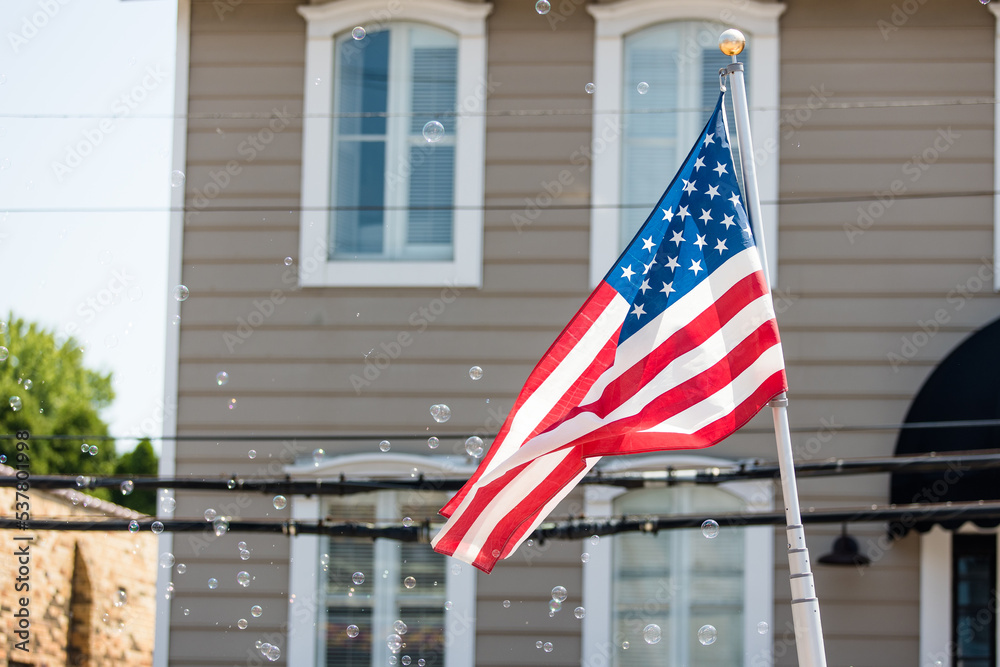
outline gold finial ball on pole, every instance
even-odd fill
[[[736,29],[727,29],[720,35],[719,42],[720,51],[727,56],[734,56],[738,55],[744,50],[746,43],[746,39],[743,33]]]

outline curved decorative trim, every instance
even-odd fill
[[[706,20],[735,25],[757,36],[777,36],[777,20],[787,7],[782,3],[766,3],[755,0],[748,0],[744,3],[734,3],[730,0],[686,0],[665,2],[661,0],[623,0],[614,4],[600,5],[588,5],[587,10],[597,21],[597,37],[621,36],[629,32],[660,22],[682,20]]]
[[[361,26],[370,29],[380,27],[392,21],[414,21],[438,26],[464,36],[485,36],[485,19],[491,12],[493,7],[491,3],[475,4],[453,0],[394,0],[384,8],[374,9],[371,0],[336,0],[322,5],[304,5],[297,8],[298,12],[307,20],[309,38],[327,38],[356,26]]]

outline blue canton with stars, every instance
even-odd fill
[[[755,245],[737,179],[729,143],[722,95],[719,100],[709,121],[681,168],[642,227],[604,280],[632,304],[621,330],[619,344],[642,328],[697,285],[734,255]]]

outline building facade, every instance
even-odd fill
[[[339,0],[305,5],[286,0],[181,0],[175,169],[185,175],[174,196],[172,281],[189,289],[169,334],[167,400],[176,403],[176,444],[163,446],[163,474],[295,478],[458,474],[473,469],[465,438],[496,433],[529,371],[613,261],[673,174],[718,94],[718,33],[732,25],[747,33],[747,78],[773,289],[788,371],[797,460],[892,455],[899,429],[856,427],[901,424],[926,377],[964,340],[997,318],[994,268],[997,20],[990,7],[974,2],[683,0],[559,0],[542,14],[527,0]],[[280,647],[278,662],[299,665],[380,665],[405,656],[428,665],[796,664],[782,532],[768,528],[740,529],[708,541],[692,531],[527,545],[487,576],[434,555],[427,546],[378,541],[214,533],[162,535],[160,547],[188,565],[184,576],[160,574],[176,591],[158,610],[156,665],[224,665],[263,660],[257,641]],[[831,665],[996,665],[995,594],[970,607],[961,591],[996,582],[996,532],[977,528],[992,552],[939,528],[888,541],[883,523],[850,525],[871,566],[814,569]],[[175,517],[201,517],[208,508],[235,519],[403,522],[431,519],[446,495],[430,491],[323,498],[177,492]],[[718,486],[575,491],[552,516],[759,511],[781,506],[780,489],[767,481]],[[611,462],[610,468],[640,470],[775,456],[769,416],[762,414],[743,431],[709,450]],[[888,503],[887,474],[800,481],[804,510]],[[808,528],[813,557],[828,551],[840,526]],[[409,625],[400,653],[385,644],[396,619]],[[556,585],[569,591],[562,610],[550,616],[547,604]],[[696,635],[703,624],[717,627],[718,641],[703,646]],[[648,645],[641,630],[655,622],[664,640]],[[436,421],[428,408],[448,404],[451,419]],[[960,626],[985,609],[990,622]]]

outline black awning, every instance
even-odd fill
[[[904,423],[941,422],[968,420],[988,420],[1000,418],[1000,319],[975,333],[947,356],[932,373],[911,404]],[[895,504],[945,502],[970,502],[1000,499],[1000,470],[978,470],[957,466],[944,472],[922,473],[893,473],[891,477],[890,502]],[[1000,426],[975,426],[969,427],[910,428],[901,430],[895,449],[896,456],[926,454],[934,452],[966,452],[1000,449]],[[937,523],[948,529],[956,528],[966,521],[957,519],[950,521],[931,521],[908,524],[897,522],[890,523],[890,534],[901,536],[914,529],[924,533]],[[1000,523],[998,519],[975,519],[975,523],[982,527],[994,527]]]

